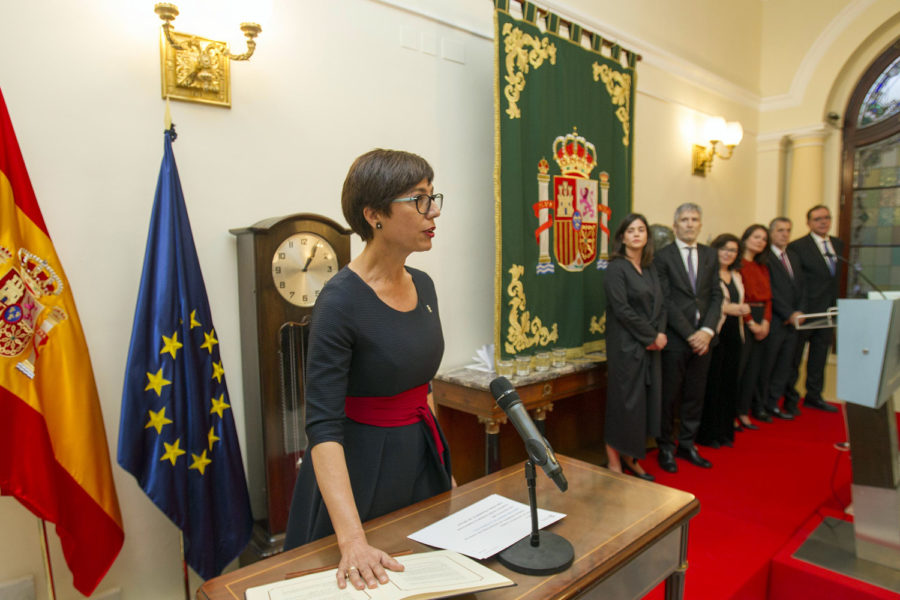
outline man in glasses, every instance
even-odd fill
[[[839,291],[840,264],[837,257],[843,255],[844,246],[842,240],[829,235],[832,223],[830,210],[824,204],[811,207],[807,214],[809,234],[790,243],[788,249],[796,253],[800,263],[797,271],[806,293],[805,313],[821,313],[836,305]],[[806,390],[804,405],[829,412],[836,412],[837,408],[823,400],[824,372],[828,354],[834,337],[833,328],[821,328],[801,331],[800,341],[795,352],[792,371],[788,384],[793,394],[798,396],[795,388],[804,347],[808,342],[809,348],[807,361]]]

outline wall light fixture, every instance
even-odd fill
[[[721,117],[713,117],[706,122],[702,139],[710,141],[708,146],[694,144],[692,154],[692,174],[705,177],[710,170],[715,155],[724,160],[731,158],[734,148],[741,142],[743,135],[743,128],[739,122],[727,122]],[[724,153],[719,149],[723,144],[728,151]]]
[[[227,43],[173,31],[172,23],[179,14],[178,7],[169,3],[157,3],[153,10],[163,22],[161,33],[161,46],[162,97],[231,107],[230,84],[230,60],[246,61],[253,55],[256,45],[255,39],[262,31],[261,26],[255,23],[244,22],[239,25],[247,40],[247,51],[236,55],[231,53]]]

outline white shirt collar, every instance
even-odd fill
[[[683,250],[690,247],[692,248],[696,248],[697,247],[697,243],[695,242],[694,244],[690,245],[684,242],[678,238],[676,238],[675,241],[678,246],[680,250]]]
[[[813,232],[810,232],[810,234],[813,238],[815,240],[818,242],[818,245],[821,245],[822,242],[827,242],[831,243],[829,237],[823,237]]]

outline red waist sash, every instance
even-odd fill
[[[442,464],[444,463],[444,448],[435,419],[427,403],[428,385],[427,383],[392,396],[382,397],[359,397],[347,396],[345,400],[345,413],[347,417],[357,422],[369,425],[384,427],[390,427],[410,425],[423,420],[429,428]]]

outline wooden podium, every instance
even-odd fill
[[[666,600],[681,599],[683,594],[689,520],[699,511],[699,503],[691,494],[617,474],[600,467],[558,455],[569,483],[569,490],[562,494],[542,472],[537,475],[537,499],[538,507],[565,513],[567,517],[547,528],[571,541],[575,551],[574,565],[562,573],[544,577],[522,575],[507,570],[493,558],[482,563],[516,581],[517,586],[482,592],[469,597],[489,600],[599,598],[608,599],[641,598],[662,581],[666,581]],[[425,501],[365,523],[368,542],[388,552],[407,550],[420,552],[432,549],[408,539],[407,535],[492,494],[498,494],[528,504],[523,464],[506,468]],[[245,589],[282,579],[286,573],[337,564],[340,556],[335,537],[330,536],[210,580],[203,584],[197,593],[198,600],[243,600]]]

